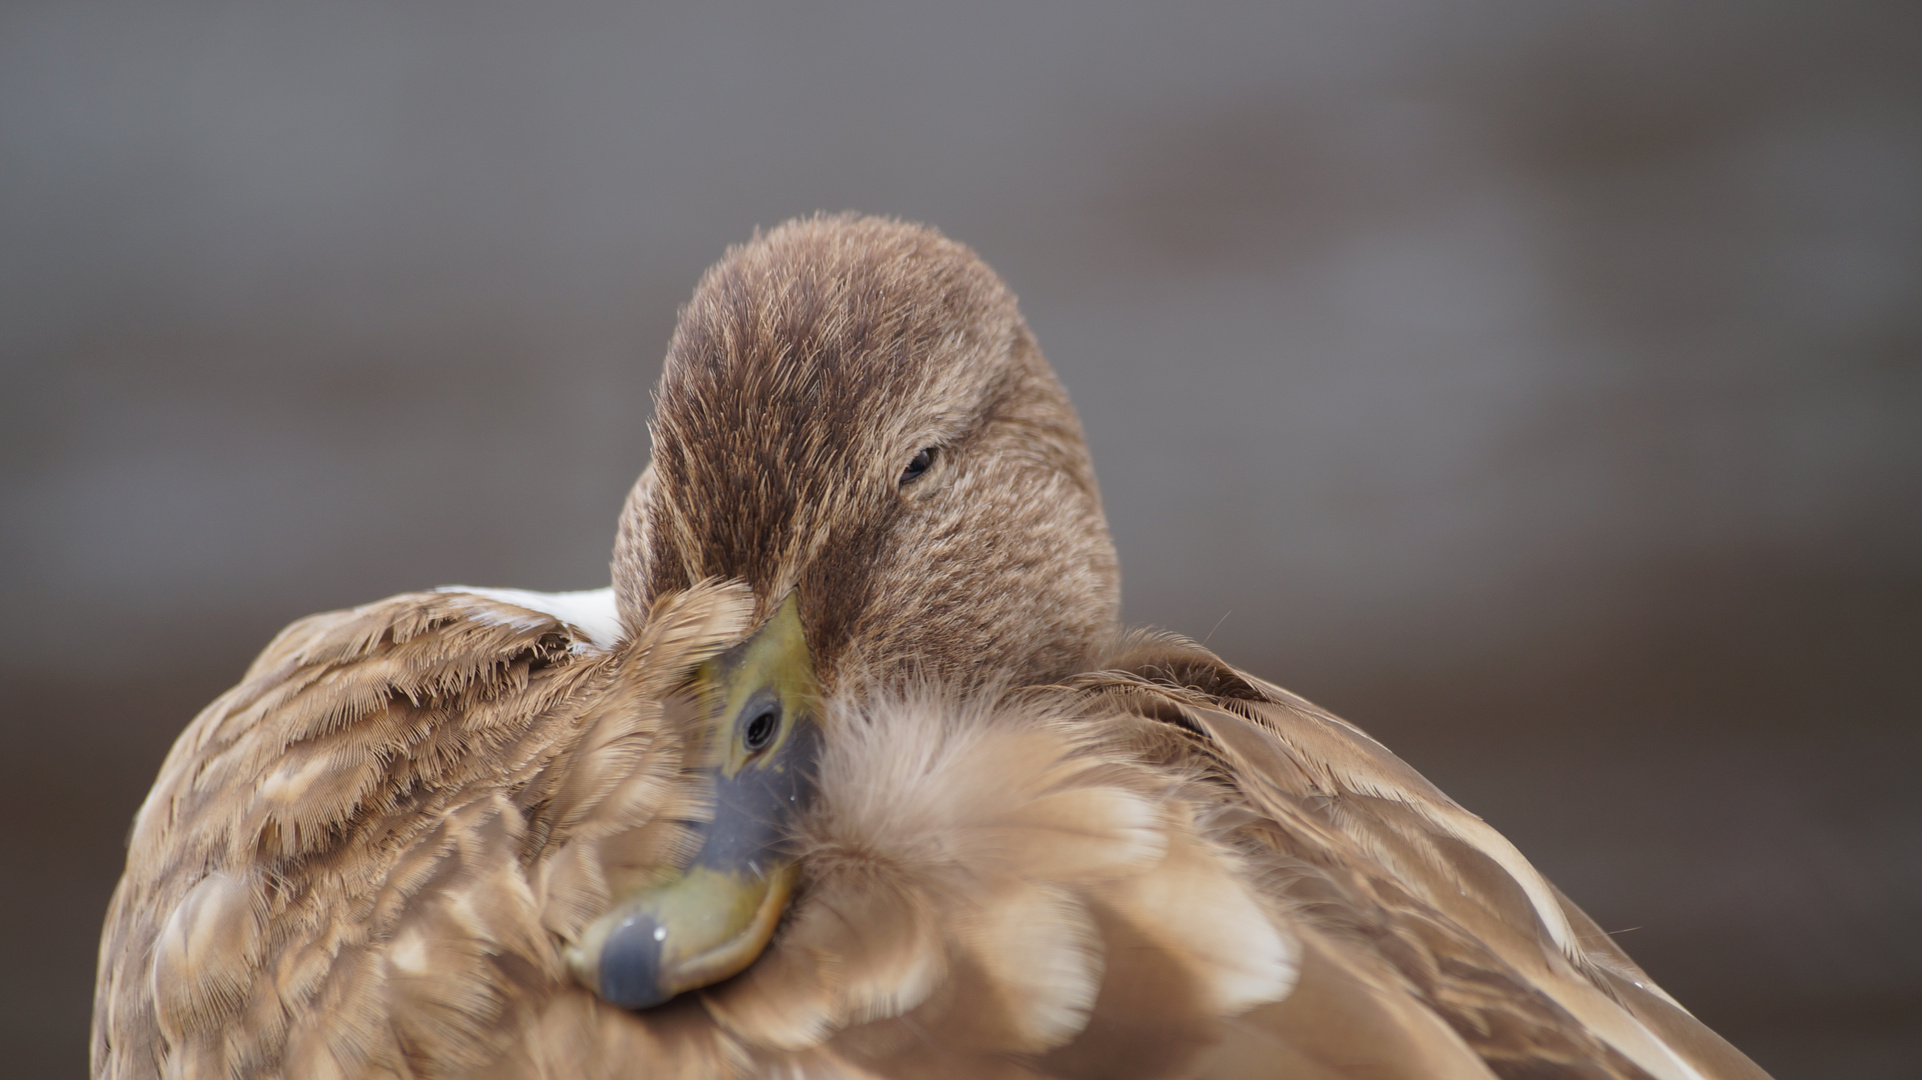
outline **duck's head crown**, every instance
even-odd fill
[[[763,614],[794,589],[826,686],[847,672],[965,679],[972,670],[992,671],[997,681],[1065,675],[1111,635],[1118,615],[1118,570],[1079,422],[1004,284],[971,250],[930,228],[879,217],[835,215],[793,220],[732,249],[705,274],[680,316],[656,398],[652,465],[629,499],[615,556],[616,592],[630,627],[656,598],[709,577],[739,578],[752,585]]]

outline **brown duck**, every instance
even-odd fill
[[[1001,281],[967,249],[923,227],[848,215],[790,222],[726,254],[681,314],[657,397],[653,459],[621,515],[610,590],[562,596],[457,587],[298,621],[184,731],[138,816],[101,945],[91,1057],[96,1077],[1433,1077],[1734,1078],[1764,1074],[1666,995],[1508,842],[1355,727],[1177,637],[1118,633],[1118,570],[1077,419]]]

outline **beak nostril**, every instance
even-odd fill
[[[762,705],[743,725],[743,743],[748,752],[758,752],[771,744],[778,729],[782,711],[778,702],[769,702]]]

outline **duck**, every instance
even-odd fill
[[[609,587],[575,594],[448,586],[294,622],[178,737],[136,819],[101,938],[90,1055],[95,1078],[205,1077],[1563,1077],[1729,1080],[1767,1075],[1675,1001],[1508,841],[1358,727],[1174,634],[1121,627],[1119,565],[1080,422],[1005,284],[973,251],[925,225],[843,213],[794,219],[726,251],[681,311],[655,396],[651,458],[618,515]]]

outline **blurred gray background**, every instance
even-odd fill
[[[10,823],[0,831],[0,1038],[9,1074],[76,1075],[83,1069],[96,936],[130,818],[172,738],[281,625],[303,614],[451,581],[560,590],[601,585],[619,500],[646,459],[649,394],[678,303],[724,246],[795,213],[852,207],[929,221],[974,246],[1008,278],[1085,418],[1123,558],[1129,619],[1171,626],[1359,721],[1513,839],[1683,1001],[1781,1077],[1912,1077],[1922,1070],[1922,41],[1922,5],[1849,3],[1456,3],[801,5],[212,4],[11,2],[0,15],[0,769]]]

